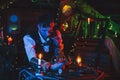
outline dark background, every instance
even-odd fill
[[[96,9],[94,10],[96,10],[102,14],[102,15],[106,16],[110,16],[112,20],[113,20],[117,23],[120,24],[120,9],[119,11],[120,7],[120,3],[119,0],[83,0],[85,1],[94,8]]]

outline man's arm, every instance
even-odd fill
[[[23,37],[24,47],[29,61],[34,57],[36,57],[35,46],[35,41],[29,36],[31,35],[26,35]]]
[[[52,38],[55,48],[54,50],[55,52],[55,56],[59,56],[61,53],[62,51],[63,53],[64,46],[62,36],[59,30],[56,30],[55,33],[56,35],[53,37]]]

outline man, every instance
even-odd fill
[[[42,62],[42,67],[49,69],[56,70],[59,68],[61,68],[64,64],[64,60],[60,61],[56,61],[58,62],[54,64],[48,63],[51,62],[52,57],[54,56],[59,57],[57,56],[63,55],[63,48],[64,46],[62,42],[62,39],[60,31],[58,30],[53,31],[53,26],[50,26],[51,22],[51,20],[52,20],[50,16],[46,15],[42,15],[44,16],[41,16],[38,22],[37,29],[37,31],[31,33],[26,35],[23,37],[24,45],[26,52],[29,62],[34,58],[38,58],[38,54],[41,53],[42,53],[43,57],[41,58],[45,61]]]

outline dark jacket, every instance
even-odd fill
[[[35,49],[37,54],[40,53],[42,53],[43,57],[41,58],[47,60],[45,61],[50,61],[53,56],[55,55],[54,52],[54,45],[52,39],[51,39],[45,44],[44,44],[41,42],[39,34],[37,32],[33,32],[33,33],[29,35],[34,39],[36,44]],[[43,46],[45,45],[49,45],[50,47],[49,48],[49,52],[47,53],[44,51]]]

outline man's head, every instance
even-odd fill
[[[39,16],[39,20],[37,28],[38,26],[38,30],[42,36],[46,39],[49,35],[50,27],[50,23],[52,20],[51,16],[49,15],[44,15],[40,17]]]

